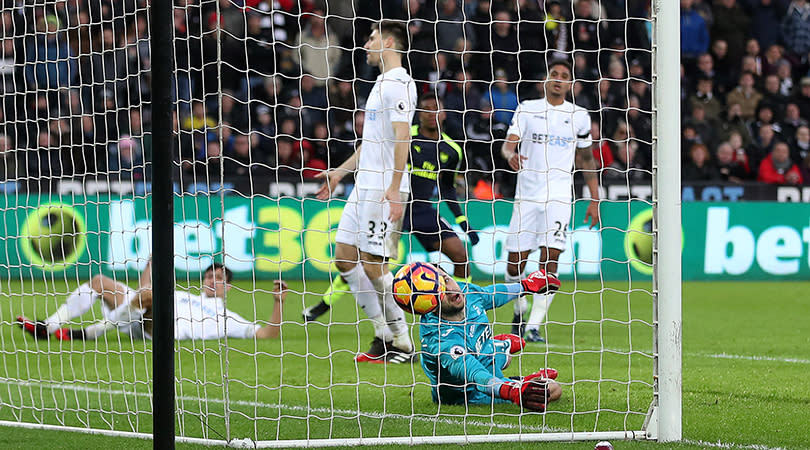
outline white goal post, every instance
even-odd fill
[[[60,2],[56,5],[17,6],[3,11],[0,119],[0,369],[0,426],[150,439],[155,431],[150,420],[155,411],[153,343],[123,325],[91,339],[57,337],[102,322],[112,313],[101,291],[76,315],[61,306],[104,276],[131,289],[141,288],[154,233],[174,236],[173,263],[176,286],[175,310],[197,308],[179,320],[223,320],[214,338],[177,340],[174,345],[175,441],[238,448],[269,448],[617,440],[681,441],[682,435],[680,32],[678,1],[652,0],[648,10],[632,0],[479,0],[493,9],[481,16],[471,0],[381,0],[173,0],[173,36],[156,36],[148,19],[153,2],[134,0],[127,2]],[[559,224],[567,242],[557,270],[563,285],[537,331],[545,340],[530,343],[513,358],[506,376],[526,375],[546,366],[559,369],[563,396],[539,414],[512,404],[438,404],[431,399],[431,383],[420,364],[376,364],[356,361],[374,335],[373,325],[348,292],[313,321],[301,316],[340,281],[334,261],[334,236],[353,183],[347,176],[329,201],[314,198],[320,183],[315,174],[337,166],[353,152],[374,112],[364,104],[378,71],[366,62],[365,41],[372,22],[388,18],[406,22],[412,42],[405,63],[422,94],[435,93],[445,118],[448,137],[459,149],[458,202],[463,213],[456,222],[446,200],[433,202],[466,248],[472,282],[484,286],[504,282],[515,179],[499,152],[517,102],[541,96],[547,62],[561,58],[573,62],[573,102],[581,100],[593,123],[593,155],[645,153],[637,166],[598,162],[599,185],[618,188],[600,193],[602,223],[592,230],[582,223],[590,194],[579,166],[574,169],[570,224]],[[172,149],[152,147],[153,119],[152,68],[164,62],[151,58],[155,41],[172,42]],[[172,229],[153,229],[153,154],[172,154],[174,222]],[[411,261],[432,261],[452,273],[456,267],[448,257],[425,249],[413,234],[404,233],[393,269]],[[212,263],[224,263],[234,277],[219,306],[206,303],[206,271]],[[512,324],[512,304],[489,312],[493,334],[508,333]],[[576,24],[590,26],[597,48],[577,48]],[[246,323],[277,332],[272,337],[234,336]],[[410,335],[419,353],[419,319],[408,315]],[[578,19],[579,4],[588,2],[592,15]],[[290,286],[283,298],[273,283],[280,278]],[[538,266],[538,253],[530,254],[527,272]],[[68,313],[73,315],[54,328],[53,319]],[[477,232],[475,246],[462,224]]]

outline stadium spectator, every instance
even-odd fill
[[[457,40],[472,32],[469,23],[464,20],[463,11],[459,8],[457,0],[439,0],[436,5],[436,9],[438,13],[437,21],[435,27],[436,49],[440,51],[447,51],[454,50]]]
[[[718,0],[713,3],[713,15],[716,19],[713,24],[711,31],[713,40],[721,39],[727,42],[728,48],[728,55],[732,61],[736,61],[740,59],[743,54],[746,36],[750,27],[751,20],[740,7],[736,4],[736,0]]]
[[[508,81],[508,76],[506,70],[498,68],[495,72],[495,79],[487,93],[484,94],[481,103],[487,103],[492,107],[493,113],[492,115],[493,121],[502,124],[510,124],[514,112],[518,105],[518,98],[513,88]]]
[[[638,162],[636,156],[638,146],[636,141],[629,138],[629,127],[624,124],[620,124],[616,131],[610,144],[614,158],[613,162],[601,172],[604,180],[613,180],[618,182],[635,184],[647,180],[649,172],[642,167]]]
[[[591,126],[592,146],[591,146],[595,161],[598,169],[604,168],[610,166],[613,162],[614,158],[610,141],[601,137],[601,127],[597,121],[592,121]]]
[[[752,37],[757,40],[764,49],[781,42],[780,25],[785,12],[785,5],[788,0],[749,0],[749,16],[753,18],[753,29],[751,33]]]
[[[329,107],[328,112],[328,123],[331,133],[335,136],[340,135],[343,130],[351,128],[354,114],[357,104],[352,82],[345,80],[334,80],[329,83],[328,100]]]
[[[267,167],[267,161],[258,151],[258,135],[254,133],[250,135],[242,133],[235,133],[232,137],[232,147],[230,153],[225,157],[224,166],[224,171],[225,175],[229,175],[243,179],[250,179],[252,175],[257,175],[256,171]]]
[[[761,57],[762,75],[766,75],[777,71],[778,67],[783,61],[788,61],[784,58],[783,49],[780,45],[774,44],[766,48],[763,59]]]
[[[328,109],[329,106],[326,88],[325,84],[318,84],[316,79],[310,74],[304,73],[300,79],[300,88],[299,95],[301,103],[301,112],[302,116],[310,117],[313,127],[311,128],[302,128],[302,135],[306,137],[311,137],[315,123],[326,122]]]
[[[709,152],[705,144],[697,143],[692,145],[688,152],[688,157],[682,171],[682,179],[690,181],[711,181],[718,178],[718,174],[711,160]]]
[[[785,44],[787,49],[799,60],[805,61],[808,53],[810,52],[810,3],[806,0],[793,0],[788,7],[787,11],[782,21],[781,26],[782,40]]]
[[[465,139],[467,125],[479,114],[477,112],[480,108],[481,100],[483,95],[477,84],[471,78],[471,74],[466,71],[457,71],[453,79],[447,83],[447,91],[444,98],[444,107],[446,115],[445,125],[446,133],[455,139],[461,140]]]
[[[709,46],[709,33],[704,19],[693,7],[694,0],[680,0],[680,18],[681,42],[680,44],[682,61],[688,66],[693,65],[698,56],[706,52]]]
[[[486,23],[490,25],[490,32],[476,43],[476,61],[472,68],[476,80],[489,81],[494,78],[494,70],[501,67],[507,74],[508,79],[518,79],[517,58],[519,48],[517,36],[514,26],[512,17],[508,11],[500,10],[493,13],[492,20],[487,13]]]
[[[552,42],[537,38],[544,35],[544,14],[539,6],[540,2],[523,0],[517,2],[517,17],[521,18],[517,29],[518,41],[521,50],[518,56],[518,63],[520,72],[524,78],[533,79],[541,79],[545,68],[543,64],[538,64],[538,60],[546,58],[545,50],[555,48]],[[567,31],[567,23],[564,28],[561,28],[558,36],[556,48],[561,51],[568,51],[571,44],[570,35]]]
[[[767,105],[772,108],[776,118],[780,118],[784,116],[785,106],[789,99],[780,92],[780,79],[774,72],[765,76],[764,88],[762,94],[764,95],[759,105]]]
[[[810,154],[810,127],[804,125],[797,128],[793,136],[791,148],[791,159],[798,165],[802,165],[803,161],[807,159]]]
[[[16,182],[20,177],[17,171],[18,164],[17,161],[17,153],[14,148],[13,142],[9,136],[4,134],[0,134],[0,183],[4,183],[1,190],[4,192],[10,192],[15,190],[5,183]]]
[[[756,170],[756,166],[752,166],[749,161],[748,151],[745,147],[743,137],[737,132],[733,132],[728,137],[727,141],[734,151],[734,160],[744,166],[746,170],[749,174]]]
[[[772,151],[762,161],[759,167],[758,176],[758,181],[771,184],[786,185],[801,185],[803,181],[802,175],[798,165],[793,162],[790,157],[790,150],[788,144],[782,140],[773,145]]]
[[[750,175],[746,165],[735,159],[735,152],[731,145],[727,142],[723,142],[718,147],[716,153],[716,166],[718,175],[721,180],[734,183],[743,183]]]
[[[755,87],[754,73],[747,71],[741,74],[739,80],[739,85],[733,91],[729,93],[726,100],[728,106],[735,103],[740,105],[740,117],[745,120],[750,120],[755,116],[756,108],[762,98],[762,94],[757,91]]]
[[[137,142],[128,135],[122,135],[117,141],[108,145],[108,169],[117,179],[139,181],[144,181],[143,152]]]
[[[583,56],[583,64],[575,64],[575,70],[579,71],[583,65],[587,67],[596,67],[597,55],[600,44],[600,38],[604,38],[605,34],[601,31],[599,19],[594,13],[593,4],[591,0],[577,0],[574,6],[574,16],[571,28],[572,41],[574,50],[582,50],[578,54]],[[579,73],[576,78],[580,78]]]
[[[716,130],[716,121],[713,121],[706,118],[705,111],[703,105],[698,103],[693,106],[690,117],[689,117],[684,120],[684,124],[688,124],[693,127],[700,141],[709,146],[713,146],[717,139]],[[646,135],[648,138],[647,143],[651,137],[651,128],[650,130],[650,134]]]
[[[728,92],[732,90],[735,82],[738,78],[737,68],[739,67],[739,62],[731,59],[728,54],[728,45],[726,41],[721,39],[713,39],[711,50],[711,54],[713,58],[713,66],[715,70],[715,81],[717,84],[718,93],[724,96]]]
[[[793,74],[792,76],[793,67],[788,60],[782,60],[776,67],[776,74],[779,75],[779,90],[786,98],[793,94],[793,89],[795,85],[793,81]]]
[[[138,288],[134,290],[122,283],[104,275],[97,275],[73,291],[55,313],[42,321],[34,321],[22,316],[17,317],[16,322],[28,333],[38,339],[79,340],[98,339],[107,332],[115,329],[135,339],[152,339],[152,281],[150,260],[139,279]],[[274,306],[270,320],[263,325],[245,319],[235,312],[226,309],[224,302],[225,295],[232,287],[233,273],[223,265],[216,263],[205,270],[199,295],[179,290],[175,291],[174,305],[175,313],[174,335],[177,340],[193,339],[198,340],[229,338],[275,338],[279,336],[283,305],[287,290],[286,283],[280,280],[275,281],[273,290]],[[103,320],[80,329],[64,328],[72,320],[90,311],[100,298]]]
[[[756,138],[746,153],[747,153],[749,161],[749,166],[758,167],[763,159],[769,154],[770,154],[775,144],[778,142],[776,134],[771,125],[765,124],[760,127]]]
[[[252,11],[247,13],[247,38],[244,43],[247,63],[247,74],[241,78],[241,84],[239,94],[239,98],[243,100],[251,97],[252,90],[261,85],[264,79],[276,72],[275,43],[272,28],[263,27],[262,23],[266,16],[264,13]]]
[[[799,127],[808,125],[808,121],[801,117],[801,113],[798,105],[793,102],[788,102],[785,107],[785,113],[783,119],[779,121],[779,126],[785,136],[791,136],[795,135],[796,131]]]
[[[810,120],[810,76],[801,77],[799,91],[794,96],[792,100],[794,102],[799,106],[801,117],[806,120]]]
[[[545,27],[545,41],[547,49],[549,53],[548,57],[556,59],[566,57],[565,52],[568,46],[568,23],[563,13],[561,3],[557,0],[550,0],[546,2],[545,9],[546,14],[544,19]]]
[[[294,61],[300,65],[302,72],[310,74],[314,77],[314,83],[318,86],[322,87],[326,85],[327,80],[339,72],[339,66],[343,51],[339,45],[339,40],[337,36],[326,29],[325,11],[317,9],[309,13],[303,14],[301,18],[306,25],[299,35],[296,48],[292,53]]]
[[[723,112],[724,106],[721,102],[715,95],[713,89],[713,78],[702,74],[698,79],[696,92],[689,97],[688,104],[693,110],[698,103],[703,109],[708,120],[718,120]]]
[[[781,134],[781,129],[778,124],[774,120],[774,112],[769,104],[761,102],[757,109],[756,116],[749,124],[749,133],[752,135],[756,135],[759,129],[764,125],[771,125],[771,126],[775,134]]]
[[[25,45],[29,50],[24,53],[25,62],[24,75],[28,86],[35,89],[52,90],[69,87],[74,83],[77,75],[77,63],[73,53],[67,42],[67,36],[61,29],[60,19],[55,15],[43,15],[36,20],[36,32],[27,36]]]

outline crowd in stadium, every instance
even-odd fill
[[[407,19],[412,42],[406,63],[421,93],[435,91],[448,114],[443,130],[465,147],[468,187],[481,180],[493,186],[495,195],[511,196],[515,178],[497,151],[519,100],[542,96],[545,61],[564,56],[574,63],[573,101],[591,111],[594,148],[603,181],[647,182],[651,169],[652,113],[650,0],[426,0],[330,2],[315,0],[175,0],[174,16],[175,81],[177,147],[175,151],[181,177],[202,181],[233,177],[307,179],[325,168],[338,166],[352,151],[362,133],[364,100],[377,74],[365,63],[362,45],[375,19]],[[150,60],[146,0],[68,0],[36,6],[18,2],[2,10],[3,40],[0,70],[4,100],[0,109],[0,177],[7,181],[33,179],[40,185],[61,177],[97,177],[111,173],[116,178],[144,180],[150,156],[150,66],[167,62]],[[758,181],[777,184],[810,184],[810,0],[681,0],[683,180],[692,181],[735,182]]]

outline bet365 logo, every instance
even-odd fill
[[[28,215],[22,227],[20,244],[24,255],[31,263],[41,269],[51,271],[64,269],[73,264],[81,257],[85,250],[86,236],[86,226],[83,218],[80,213],[70,206],[59,203],[53,203],[40,206]]]

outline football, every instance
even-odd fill
[[[78,253],[82,252],[84,228],[83,223],[71,207],[64,205],[43,205],[29,215],[24,226],[23,232],[26,237],[33,254],[33,262],[44,265],[61,264],[78,257]]]
[[[419,315],[430,313],[438,307],[445,292],[445,282],[439,270],[431,264],[420,262],[416,262],[404,266],[396,273],[393,283],[393,290],[394,298],[398,306],[407,312]]]

